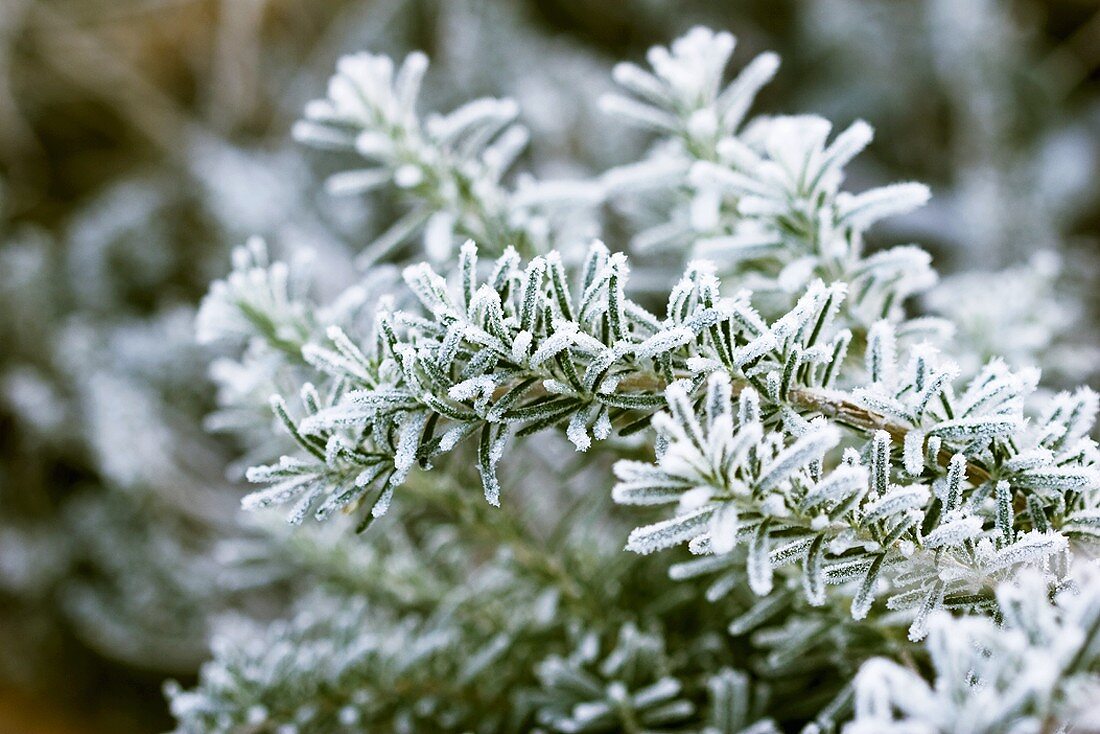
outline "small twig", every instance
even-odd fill
[[[833,394],[810,388],[792,388],[789,394],[790,401],[797,407],[813,410],[864,431],[871,432],[881,430],[886,431],[896,443],[903,444],[907,435],[913,428],[893,423],[883,416]],[[967,463],[967,479],[976,484],[982,484],[992,477],[985,468],[972,462]],[[939,464],[945,467],[949,464],[953,452],[942,448],[937,457]]]

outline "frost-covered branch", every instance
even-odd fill
[[[695,553],[729,554],[740,545],[748,551],[712,568],[740,564],[752,590],[764,596],[775,588],[774,573],[797,565],[803,591],[810,605],[825,604],[827,584],[847,587],[854,618],[866,617],[877,594],[888,588],[887,608],[913,610],[910,637],[921,639],[930,612],[941,607],[967,608],[989,604],[994,584],[1024,565],[1050,566],[1067,547],[1067,535],[1079,534],[1095,513],[1078,489],[1098,484],[1094,459],[1058,463],[1051,448],[1043,445],[1006,455],[992,427],[1010,415],[994,413],[986,422],[946,420],[926,430],[913,427],[899,447],[885,430],[844,450],[838,463],[825,459],[842,445],[842,432],[822,418],[797,423],[793,430],[767,429],[759,395],[743,390],[734,406],[728,375],[715,372],[701,401],[706,411],[697,417],[683,382],[668,387],[670,410],[655,419],[661,449],[657,463],[622,461],[616,467],[615,500],[628,505],[677,505],[675,517],[633,531],[627,548],[644,553],[689,541]],[[966,454],[955,453],[944,469],[937,458],[945,445],[965,445],[971,454],[988,453],[994,461],[977,480],[968,477]],[[1095,412],[1095,395],[1062,396],[1058,411]],[[1049,421],[1039,431],[1039,436],[1058,431]],[[1063,435],[1073,445],[1084,437]],[[1096,451],[1086,438],[1084,450]],[[966,424],[967,437],[957,431]]]
[[[670,247],[720,264],[723,273],[738,273],[754,291],[779,293],[781,301],[796,295],[816,278],[849,283],[851,295],[845,307],[855,326],[868,326],[879,318],[900,319],[903,299],[935,283],[929,255],[913,244],[865,254],[865,232],[878,221],[920,207],[930,196],[923,184],[899,183],[855,194],[841,190],[845,166],[872,141],[872,129],[861,120],[829,140],[832,124],[818,116],[759,116],[742,125],[758,91],[771,80],[780,64],[777,55],[762,53],[726,85],[723,74],[736,42],[730,34],[697,27],[668,47],[652,47],[647,57],[653,71],[626,62],[615,67],[615,79],[630,96],[610,95],[604,99],[605,109],[630,123],[655,131],[661,137],[647,160],[609,171],[603,179],[612,197],[646,195],[674,205],[658,223],[634,236],[633,246],[641,251]]]
[[[343,57],[329,83],[327,98],[312,102],[293,131],[296,139],[314,146],[355,152],[374,167],[343,171],[328,178],[327,189],[336,194],[357,194],[388,186],[397,187],[411,203],[408,211],[360,254],[360,263],[370,264],[383,259],[422,229],[426,256],[433,261],[452,260],[455,243],[471,237],[496,255],[511,246],[528,255],[550,250],[553,240],[553,210],[590,205],[600,199],[598,188],[580,181],[562,185],[526,181],[518,190],[507,187],[502,180],[526,147],[529,133],[516,121],[520,110],[513,100],[486,98],[472,101],[445,115],[434,114],[421,121],[416,109],[420,85],[429,62],[423,53],[411,53],[397,68],[388,56],[363,53]]]

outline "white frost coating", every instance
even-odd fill
[[[577,451],[583,452],[587,451],[590,446],[592,441],[588,429],[588,417],[586,413],[581,412],[574,415],[569,422],[566,433],[567,437],[574,445]]]

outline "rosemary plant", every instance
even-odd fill
[[[358,194],[388,185],[402,191],[409,211],[363,253],[364,279],[335,299],[319,301],[294,265],[271,260],[259,239],[236,251],[231,276],[214,284],[198,315],[201,338],[233,345],[218,366],[224,426],[249,413],[265,388],[288,450],[246,473],[260,487],[243,500],[249,511],[283,505],[293,526],[352,515],[366,545],[379,548],[369,565],[300,600],[296,618],[265,627],[227,627],[195,691],[169,688],[180,731],[772,732],[1068,731],[1095,722],[1096,673],[1100,671],[1099,589],[1088,546],[1100,533],[1100,455],[1090,436],[1099,401],[1089,388],[1053,394],[1041,389],[1038,369],[1000,359],[949,318],[922,314],[911,296],[937,291],[930,255],[914,245],[870,247],[867,233],[878,221],[920,207],[930,194],[920,183],[895,183],[856,193],[844,189],[844,166],[872,141],[871,127],[861,121],[834,135],[829,121],[810,115],[749,117],[754,95],[777,72],[778,57],[763,54],[726,82],[734,37],[697,27],[639,64],[619,64],[606,111],[657,136],[647,158],[580,183],[544,182],[508,173],[527,139],[512,101],[478,100],[448,114],[419,117],[415,101],[427,58],[358,54],[342,60],[324,99],[311,103],[294,134],[306,144],[344,149],[364,160],[329,179],[330,192]],[[609,226],[604,241],[580,234],[604,209],[639,196],[658,217],[625,238]],[[659,297],[631,286],[632,263],[659,248],[684,263]],[[250,427],[257,451],[271,450],[268,420]],[[947,317],[957,312],[949,290],[933,300]],[[404,254],[420,232],[424,255]]]

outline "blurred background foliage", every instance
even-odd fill
[[[305,101],[318,95],[339,54],[363,48],[398,55],[419,47],[434,59],[424,95],[437,110],[480,95],[513,96],[534,139],[526,163],[542,176],[583,175],[632,159],[647,141],[604,122],[595,105],[616,59],[634,59],[699,22],[737,34],[741,61],[769,48],[782,54],[785,71],[760,97],[759,111],[818,111],[841,126],[860,116],[875,125],[879,139],[852,169],[853,189],[901,178],[928,181],[934,203],[898,226],[933,251],[942,272],[1018,266],[1018,278],[1044,278],[1071,323],[1096,323],[1095,255],[1100,228],[1100,14],[1095,1],[903,0],[624,0],[601,3],[579,0],[0,0],[0,732],[110,732],[164,730],[170,725],[159,687],[168,674],[188,685],[206,656],[211,620],[230,609],[263,619],[277,617],[310,574],[291,584],[284,570],[243,573],[225,551],[261,534],[235,517],[238,474],[223,469],[239,451],[200,429],[213,404],[202,352],[192,344],[192,309],[211,279],[225,271],[229,248],[251,233],[264,234],[284,253],[304,245],[336,259],[363,246],[391,219],[388,202],[333,200],[317,185],[333,161],[300,151],[287,134]],[[1094,352],[1067,351],[1063,379],[1093,375]],[[1060,346],[1048,323],[1036,337]],[[966,280],[956,292],[981,297]]]

